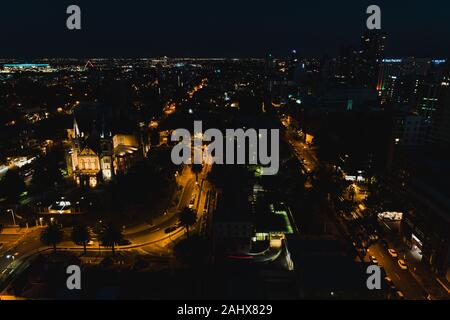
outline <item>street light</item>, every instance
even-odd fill
[[[11,212],[12,217],[13,221],[13,225],[16,226],[15,216],[14,213],[13,209],[7,209],[7,212]]]

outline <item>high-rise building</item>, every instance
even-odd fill
[[[357,80],[359,72],[360,60],[359,62],[360,57],[358,51],[351,47],[345,47],[341,48],[338,56],[335,61],[334,76],[336,84],[347,85],[353,85]]]
[[[361,38],[361,49],[360,53],[361,61],[360,72],[362,84],[364,87],[371,88],[375,88],[377,84],[378,75],[379,71],[379,67],[384,57],[387,39],[387,34],[378,30],[370,30],[365,33]]]
[[[438,101],[436,105],[436,110],[433,117],[433,125],[430,136],[430,141],[434,144],[443,146],[447,147],[450,146],[450,71],[448,74],[442,77],[442,80],[439,86],[439,90]]]

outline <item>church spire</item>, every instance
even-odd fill
[[[75,117],[74,119],[73,128],[74,134],[74,138],[79,138],[81,136],[79,128]]]

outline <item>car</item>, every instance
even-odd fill
[[[399,259],[398,262],[399,267],[403,270],[407,270],[408,268],[405,260],[401,259]]]
[[[83,245],[90,246],[94,245],[94,241],[90,240],[90,241],[85,243],[85,244],[82,242],[75,242],[76,245],[81,246],[85,246]]]
[[[386,283],[392,290],[396,290],[396,288],[391,278],[387,277],[384,278]]]
[[[379,239],[378,235],[374,234],[373,234],[369,236],[369,239],[375,242],[376,241]]]
[[[394,249],[388,249],[389,254],[393,257],[396,258],[394,257],[398,257],[398,254],[396,250]]]
[[[405,298],[405,297],[402,291],[397,291],[396,293],[397,297],[401,300],[404,300]]]
[[[370,256],[370,260],[373,262],[371,263],[378,264],[378,261],[375,256],[371,255],[373,256]]]
[[[195,196],[190,200],[189,204],[189,208],[192,209],[194,207],[195,201]]]

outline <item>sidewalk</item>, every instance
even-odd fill
[[[33,227],[29,228],[23,228],[11,226],[5,226],[0,234],[7,235],[22,235],[31,232],[33,229]]]

